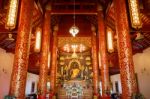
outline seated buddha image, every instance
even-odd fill
[[[80,71],[78,63],[74,62],[71,64],[70,71],[70,79],[72,80],[81,78],[81,69]]]

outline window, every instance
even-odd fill
[[[31,93],[33,93],[35,88],[35,82],[32,82],[31,87]]]

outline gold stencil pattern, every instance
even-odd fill
[[[91,37],[58,37],[58,47],[61,47],[65,45],[66,44],[77,44],[81,43],[89,47],[91,47]]]

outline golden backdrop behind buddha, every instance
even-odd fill
[[[59,73],[58,77],[57,75],[57,80],[58,84],[60,84],[64,82],[64,81],[77,80],[84,80],[92,82],[92,76],[93,72],[92,71],[92,67],[91,65],[87,65],[86,63],[86,59],[84,62],[84,60],[76,59],[70,59],[64,62],[66,63],[64,65],[60,64],[58,67],[57,73]],[[61,59],[60,63],[62,61]]]

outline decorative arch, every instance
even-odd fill
[[[82,66],[79,60],[77,59],[72,59],[69,63],[67,70],[68,69],[69,70],[71,66],[72,63],[75,62],[78,64],[80,70],[82,70]]]

